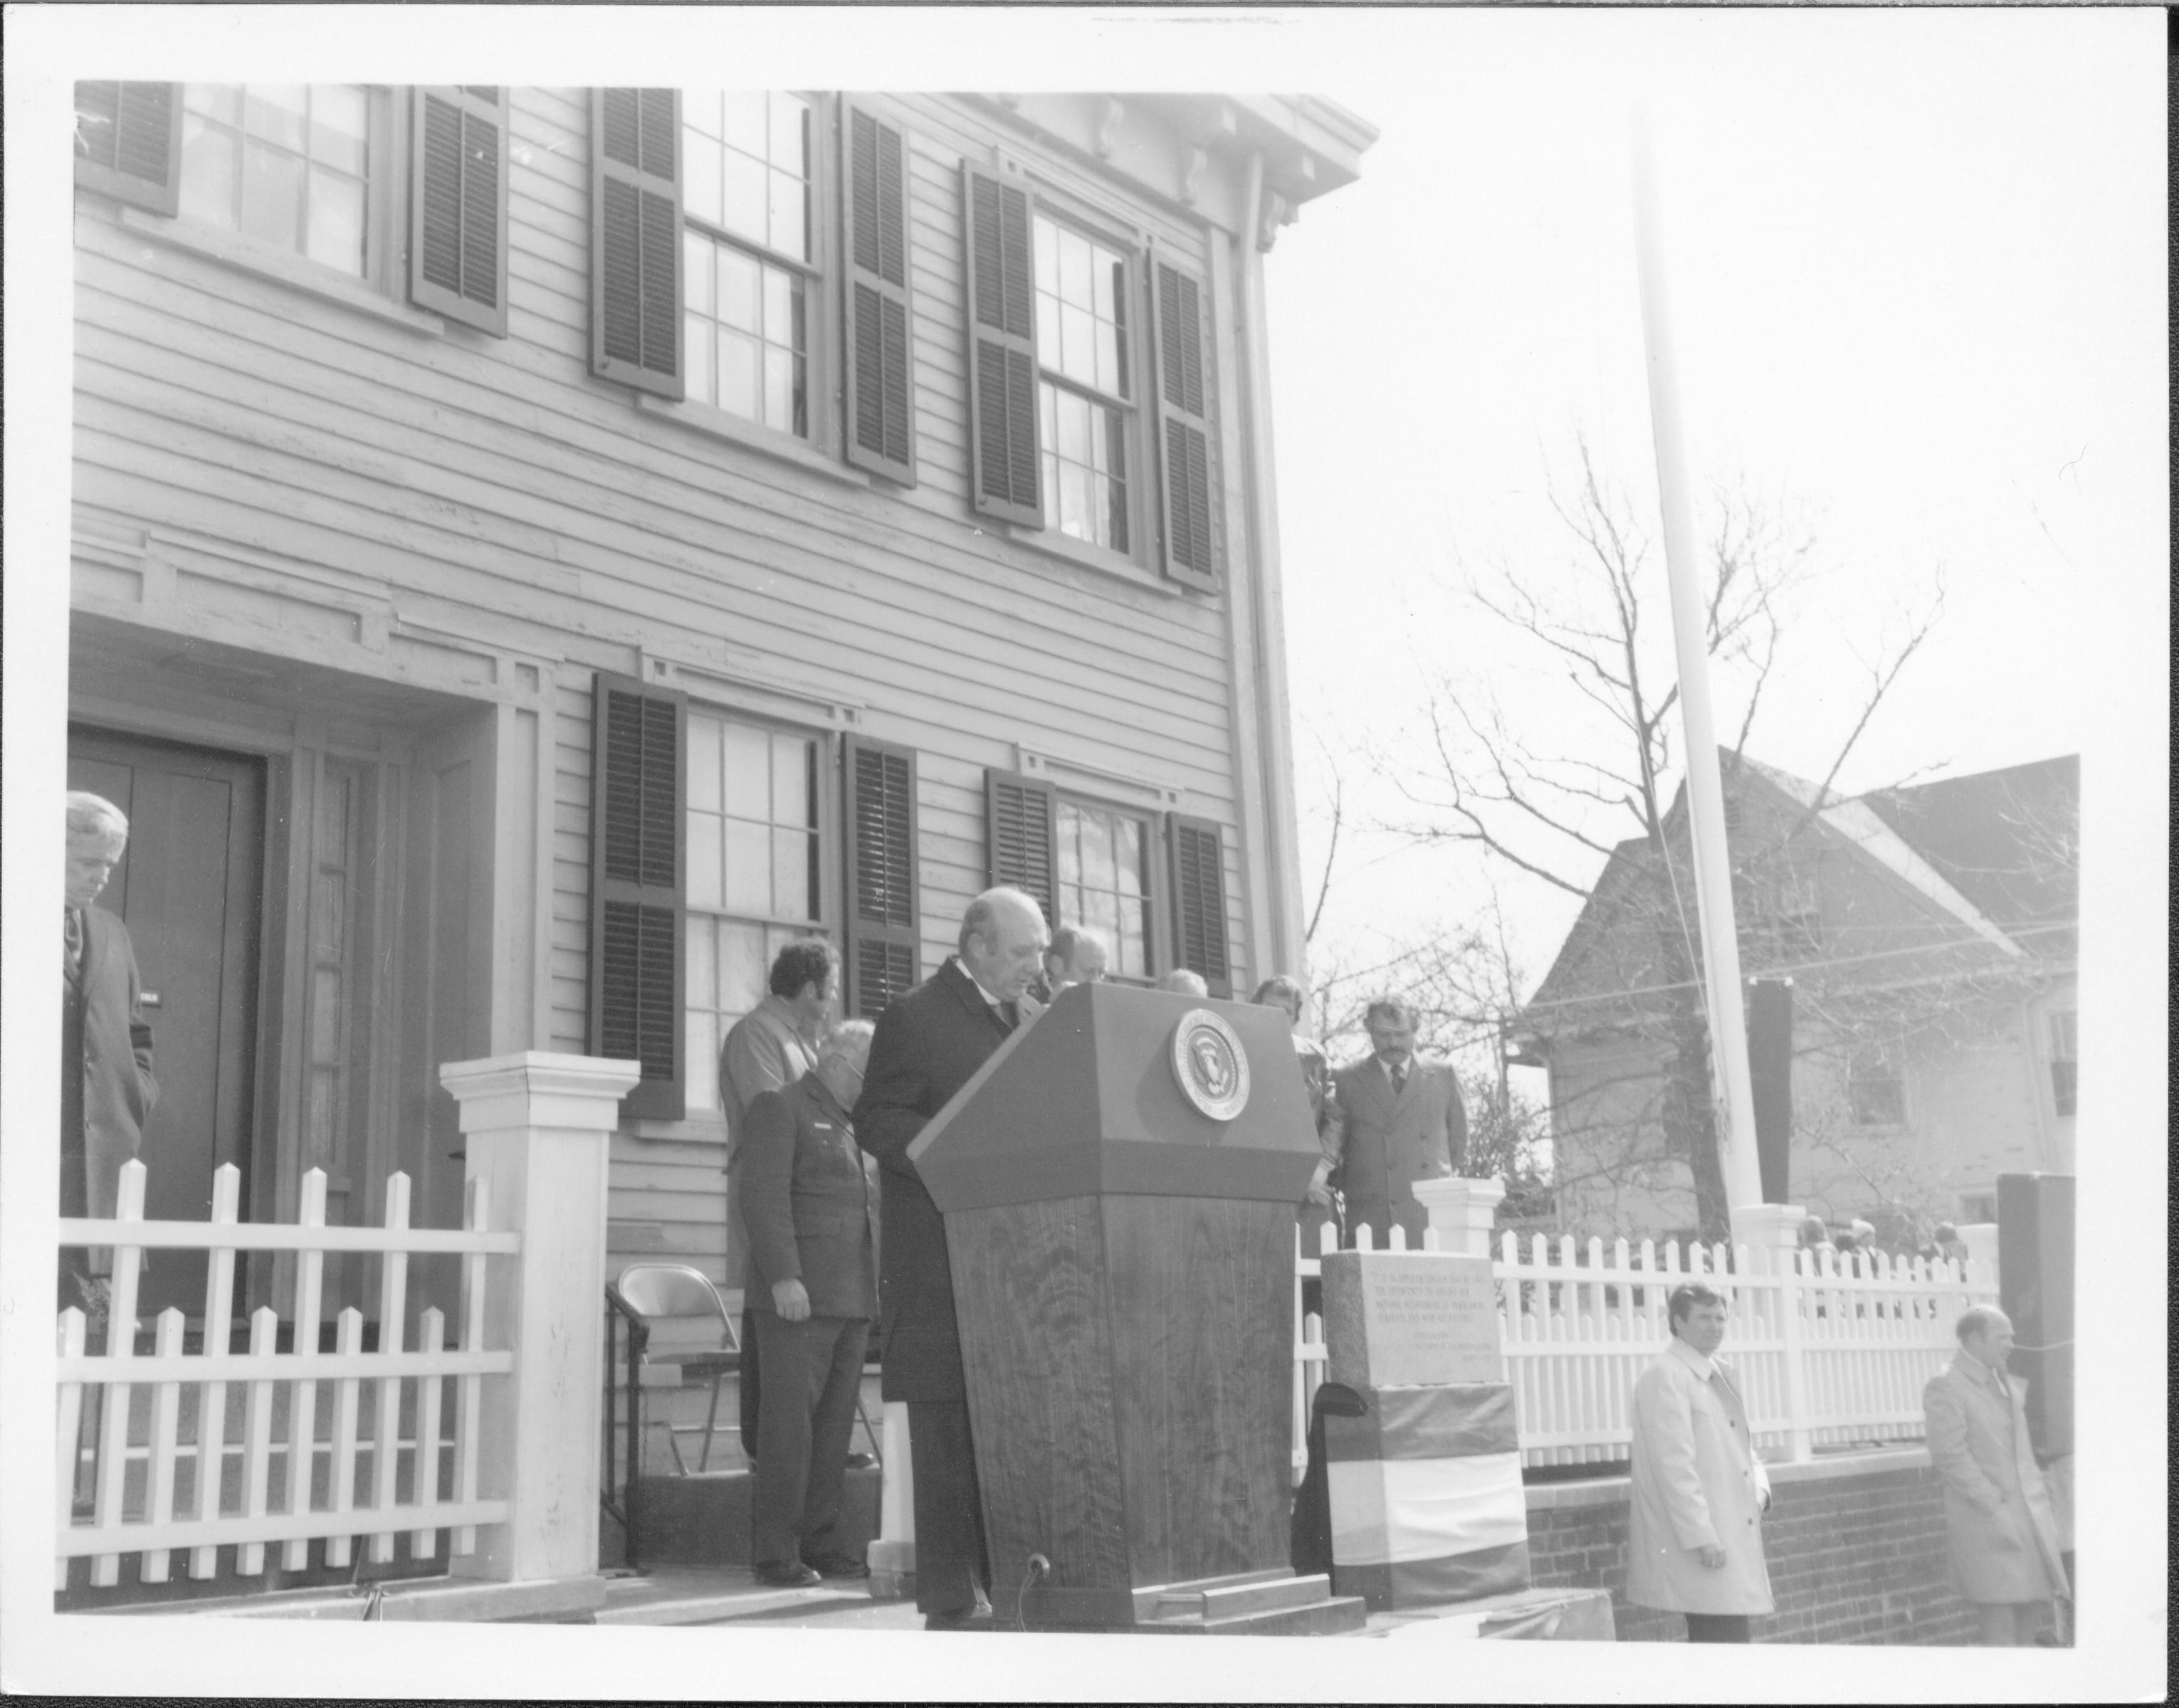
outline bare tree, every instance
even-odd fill
[[[1683,835],[1670,835],[1672,779],[1680,769],[1670,620],[1649,539],[1627,493],[1600,476],[1586,438],[1577,438],[1577,479],[1552,485],[1551,504],[1574,548],[1564,565],[1463,572],[1453,591],[1479,620],[1493,667],[1537,665],[1561,684],[1553,714],[1515,726],[1489,690],[1441,676],[1430,685],[1424,757],[1380,751],[1377,765],[1408,805],[1404,814],[1380,828],[1424,846],[1474,851],[1527,884],[1585,899],[1615,851],[1627,845],[1635,879],[1613,902],[1643,919],[1640,979],[1655,994],[1633,1021],[1665,1048],[1667,1064],[1654,1113],[1665,1157],[1682,1160],[1692,1174],[1703,1236],[1724,1237],[1730,1216],[1718,1150],[1708,1027],[1700,987],[1692,874]],[[1741,758],[1803,599],[1820,577],[1813,530],[1791,503],[1738,487],[1715,495],[1704,591],[1705,644],[1716,671],[1742,697],[1732,755]],[[1941,583],[1901,636],[1879,651],[1840,734],[1823,783],[1805,806],[1811,816],[1942,609]],[[1638,1144],[1624,1165],[1650,1171],[1660,1158]],[[1745,851],[1758,863],[1777,847]]]

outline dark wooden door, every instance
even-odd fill
[[[123,919],[134,943],[152,1033],[157,1098],[139,1151],[147,1170],[145,1213],[150,1219],[207,1218],[215,1169],[231,1161],[242,1171],[244,1218],[249,1218],[264,826],[264,765],[250,756],[168,744],[71,725],[69,738],[69,786],[110,798],[131,821],[128,849],[96,904]],[[144,1320],[171,1305],[195,1317],[204,1309],[205,1260],[200,1254],[153,1252],[139,1295]]]

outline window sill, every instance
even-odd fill
[[[1104,549],[1084,545],[1055,530],[1032,528],[1016,523],[985,518],[979,522],[984,531],[1056,559],[1157,594],[1177,598],[1188,590],[1183,584],[1147,569],[1133,560]]]
[[[192,221],[165,217],[123,205],[118,210],[120,225],[129,233],[206,257],[222,265],[274,279],[292,288],[429,337],[445,335],[447,323],[438,315],[392,300],[364,282],[350,278],[253,239]]]
[[[715,1147],[723,1150],[727,1139],[726,1125],[722,1116],[712,1114],[676,1121],[640,1118],[634,1123],[634,1136],[647,1141],[688,1143]]]
[[[713,406],[696,402],[671,400],[637,391],[632,394],[639,409],[676,422],[692,430],[853,486],[870,489],[875,484],[869,475],[839,459],[828,457],[798,439],[750,423]]]

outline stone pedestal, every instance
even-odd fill
[[[1437,1253],[1347,1251],[1329,1253],[1321,1258],[1329,1381],[1356,1388],[1501,1382],[1504,1367],[1491,1264],[1488,1256]]]
[[[1488,1256],[1496,1212],[1506,1196],[1506,1188],[1500,1180],[1449,1176],[1418,1180],[1412,1186],[1414,1196],[1428,1214],[1430,1229],[1437,1234],[1439,1252]]]

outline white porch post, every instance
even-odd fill
[[[1957,1230],[1968,1253],[1968,1274],[1970,1288],[1984,1288],[1994,1294],[1997,1289],[1999,1270],[1999,1224],[1994,1222],[1959,1225]]]
[[[868,1590],[874,1599],[895,1599],[914,1594],[915,1563],[913,1474],[906,1403],[889,1400],[882,1404],[883,1446],[881,1494],[881,1535],[870,1542],[866,1558],[870,1569]]]
[[[520,1233],[521,1253],[513,1264],[495,1260],[486,1294],[486,1344],[513,1352],[513,1374],[485,1382],[479,1454],[480,1497],[508,1500],[508,1522],[480,1529],[475,1553],[452,1558],[454,1575],[521,1582],[596,1574],[597,1569],[607,1161],[621,1097],[640,1076],[638,1063],[526,1051],[442,1065],[441,1081],[457,1100],[466,1150],[465,1178],[486,1180],[491,1226]]]
[[[1763,1203],[1736,1207],[1732,1213],[1733,1244],[1746,1248],[1755,1260],[1756,1273],[1776,1277],[1776,1294],[1788,1425],[1789,1456],[1792,1463],[1809,1463],[1813,1458],[1797,1258],[1800,1225],[1806,1214],[1804,1207]]]
[[[1411,1190],[1428,1214],[1430,1229],[1438,1234],[1439,1251],[1489,1257],[1491,1254],[1490,1237],[1496,1210],[1507,1193],[1502,1180],[1449,1176],[1415,1180]]]

